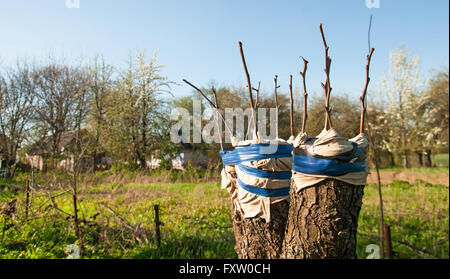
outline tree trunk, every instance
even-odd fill
[[[405,128],[402,132],[402,139],[401,137],[403,147],[402,148],[403,166],[404,169],[407,169],[408,165],[408,159],[407,154],[408,152],[406,148],[407,141],[406,138],[406,130]]]
[[[426,167],[430,167],[432,166],[431,151],[432,150],[427,149],[425,152],[425,165]]]
[[[343,259],[352,259],[356,258],[356,243],[358,219],[362,203],[363,192],[364,186],[358,186],[352,185],[333,179],[327,179],[314,186],[305,188],[298,193],[295,191],[295,187],[291,186],[289,215],[283,247],[282,257],[288,259],[326,259],[330,258]]]
[[[240,211],[237,211],[232,203],[231,208],[234,232],[236,241],[235,250],[239,259],[279,259],[282,251],[282,247],[287,220],[289,207],[289,202],[286,200],[271,205],[271,218],[270,222],[266,222],[264,218],[259,217],[251,218],[244,218]]]
[[[408,165],[408,161],[406,152],[405,151],[402,155],[403,163],[403,168],[406,169],[407,169]]]
[[[390,158],[390,162],[391,166],[390,164],[391,167],[395,167],[395,161],[393,153],[389,152],[388,153]]]
[[[424,165],[423,158],[423,153],[421,151],[417,151],[416,153],[418,157],[419,165],[421,167],[425,166]]]
[[[100,126],[99,122],[101,121],[97,121],[97,128],[95,140],[94,155],[94,163],[92,169],[94,174],[98,169],[97,170],[98,159],[98,151],[99,147],[100,135],[98,128]]]
[[[9,178],[14,178],[17,166],[17,164],[14,164],[11,169],[9,174]]]

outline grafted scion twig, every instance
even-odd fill
[[[331,113],[331,109],[329,105],[330,96],[332,89],[330,83],[330,76],[329,78],[331,63],[332,61],[328,54],[329,46],[327,45],[325,37],[322,26],[322,22],[319,26],[323,41],[325,50],[325,68],[324,70],[326,75],[326,79],[325,83],[321,83],[322,86],[324,90],[326,118],[325,121],[325,129],[327,130],[332,128]]]
[[[369,83],[370,81],[369,73],[370,69],[370,64],[373,53],[376,50],[373,48],[371,48],[370,52],[367,56],[366,75],[366,81],[362,96],[360,97],[361,109],[360,131],[360,135],[364,133],[364,127],[365,121],[366,107],[365,100]]]
[[[295,136],[294,135],[294,125],[293,108],[293,100],[292,83],[292,75],[290,75],[289,78],[289,85],[290,103],[290,129],[291,137]]]
[[[257,134],[257,129],[255,111],[255,107],[253,99],[251,82],[246,63],[245,58],[243,51],[242,42],[239,41],[238,43],[239,45],[241,57],[243,63],[244,69],[246,75],[248,87],[248,90],[250,105],[252,113],[252,119],[255,137]]]
[[[308,95],[306,87],[306,78],[307,64],[309,63],[304,57],[300,57],[302,58],[304,63],[304,67],[303,72],[300,72],[301,77],[302,77],[304,93],[303,98],[304,96],[304,107],[302,125],[302,133],[304,133],[306,128],[306,123],[308,115],[307,112],[307,99]]]

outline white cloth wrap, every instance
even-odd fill
[[[257,177],[246,173],[239,168],[239,166],[225,166],[222,172],[222,188],[227,189],[234,204],[236,209],[240,211],[245,218],[262,217],[268,222],[270,221],[270,206],[281,201],[289,199],[289,195],[281,197],[266,197],[257,195],[249,192],[240,187],[237,181],[238,177],[244,184],[267,189],[276,189],[290,187],[290,180],[277,180]],[[275,171],[292,171],[292,157],[287,157],[285,158],[272,158],[255,161],[251,161],[241,162],[244,166],[262,170]],[[255,142],[246,141],[238,143],[238,146],[246,146]],[[278,138],[277,143],[280,144],[291,144]]]
[[[360,134],[353,138],[348,140],[339,136],[337,132],[333,129],[328,130],[324,130],[318,135],[316,140],[313,145],[313,151],[314,153],[323,157],[332,157],[351,151],[353,148],[352,142],[356,143],[359,148],[365,149],[368,145],[368,141],[364,134]],[[349,173],[341,176],[333,176],[310,174],[292,171],[292,178],[295,189],[298,192],[303,189],[314,185],[321,182],[326,179],[331,178],[342,181],[349,184],[356,185],[365,185],[366,183],[367,177],[370,172],[367,167],[365,171]],[[294,148],[301,149],[306,149],[305,144],[308,138],[307,133],[300,133],[293,142]],[[358,161],[358,158],[354,158],[350,162]],[[360,156],[365,156],[365,152]]]

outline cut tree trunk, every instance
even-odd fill
[[[358,219],[364,192],[364,186],[357,186],[349,184],[333,179],[327,179],[317,184],[303,189],[297,193],[295,187],[291,186],[289,216],[283,246],[282,258],[291,259],[326,259],[330,258],[343,259],[352,259],[356,258],[356,243]]]
[[[267,223],[263,217],[244,218],[241,212],[235,209],[233,202],[231,208],[234,232],[236,241],[235,250],[239,259],[279,259],[281,255],[289,208],[289,200],[285,200],[271,205],[271,220]]]

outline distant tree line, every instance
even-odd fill
[[[95,157],[99,154],[105,154],[118,162],[138,163],[142,168],[146,168],[146,162],[157,149],[161,160],[169,160],[177,155],[178,147],[170,141],[170,128],[173,123],[170,119],[171,108],[183,107],[192,113],[193,100],[201,100],[203,111],[207,106],[195,92],[187,96],[174,98],[171,93],[171,81],[161,75],[161,66],[156,63],[156,55],[149,59],[140,51],[135,57],[129,57],[127,67],[119,69],[97,57],[85,65],[74,65],[52,58],[42,63],[17,62],[15,66],[0,69],[0,152],[9,166],[14,166],[20,154],[26,153],[28,148],[45,137],[51,138],[50,157],[57,158],[61,139],[65,132],[86,129],[91,136],[88,153]],[[377,143],[377,148],[386,160],[385,165],[396,165],[400,163],[405,167],[411,167],[411,155],[419,165],[431,166],[431,153],[448,153],[449,133],[449,82],[448,69],[432,73],[424,84],[420,84],[421,78],[418,68],[419,58],[411,56],[405,48],[399,48],[391,53],[389,73],[383,78],[378,90],[369,93],[369,101],[368,113],[370,129]],[[359,100],[341,94],[334,97],[331,104],[334,127],[343,137],[352,138],[358,133],[360,114]],[[247,108],[246,88],[223,86],[216,89],[220,108]],[[308,135],[315,136],[321,132],[324,121],[323,99],[314,96],[308,102]],[[279,116],[279,137],[286,139],[290,136],[289,123],[289,100],[287,92],[278,94]],[[219,161],[219,144],[193,144],[191,148],[206,151],[211,159]],[[275,107],[273,92],[261,92],[258,99],[259,107],[267,108]],[[299,130],[302,116],[302,97],[296,96],[294,118]],[[211,88],[203,88],[204,92],[212,96]]]
[[[419,69],[419,58],[411,55],[405,47],[399,47],[390,53],[390,70],[381,80],[377,89],[369,92],[368,115],[371,135],[377,144],[376,148],[379,153],[382,166],[387,167],[401,166],[406,167],[432,166],[431,153],[448,153],[449,143],[449,78],[448,69],[433,72],[425,81],[421,82],[422,78]],[[335,94],[331,103],[334,127],[341,136],[348,138],[355,137],[359,131],[360,123],[360,105],[358,97],[353,98],[346,94]],[[220,108],[249,108],[246,88],[237,88],[227,86],[216,88]],[[323,97],[313,95],[308,102],[308,123],[306,132],[311,136],[317,136],[322,130],[325,119]],[[281,89],[277,101],[280,106],[278,124],[280,138],[288,139],[290,135],[289,102],[288,94]],[[192,94],[175,100],[174,106],[186,108],[192,115],[192,106],[193,100],[202,101],[201,97],[196,91]],[[303,100],[297,93],[294,102],[294,122],[298,133],[301,127]],[[275,99],[272,92],[260,92],[258,101],[261,108],[275,108]],[[210,155],[218,158],[219,145],[215,144],[201,144],[196,147],[200,149],[214,150]],[[213,84],[201,89],[213,99],[212,89]],[[203,99],[202,110],[208,107]],[[373,158],[374,152],[370,149],[369,156]]]
[[[44,63],[19,62],[13,67],[1,69],[0,82],[0,150],[9,166],[13,166],[22,148],[24,154],[29,147],[45,138],[51,138],[50,157],[57,158],[62,137],[66,132],[87,129],[91,136],[88,153],[93,156],[100,153],[105,153],[115,159],[130,162],[141,162],[144,168],[146,160],[153,150],[170,144],[169,137],[170,106],[165,95],[170,93],[170,82],[160,74],[161,66],[156,64],[156,55],[149,59],[140,51],[136,57],[130,57],[126,69],[116,69],[97,56],[89,65],[73,65],[50,58]]]

